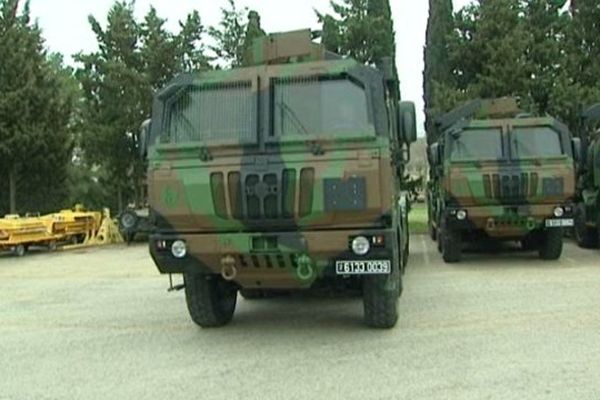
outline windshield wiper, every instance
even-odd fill
[[[200,149],[200,159],[203,161],[211,161],[213,158],[205,141],[201,138],[198,138],[201,144]],[[195,128],[192,122],[184,115],[180,113],[179,120],[184,122],[187,124],[188,130],[186,130],[186,134],[190,140],[195,139],[194,137],[193,139]]]
[[[296,129],[301,130],[304,134],[308,135],[310,134],[308,130],[304,125],[293,109],[282,100],[280,102],[276,103],[276,106],[280,107],[282,111],[286,111],[284,112],[290,117],[296,128]],[[282,122],[283,120],[283,113],[282,114]]]

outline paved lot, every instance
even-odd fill
[[[389,331],[372,331],[361,326],[362,309],[360,299],[280,299],[249,302],[241,300],[233,324],[220,330],[201,330],[190,323],[182,293],[166,294],[167,278],[157,275],[144,246],[109,248],[31,256],[22,259],[0,256],[0,399],[156,399],[179,398],[220,399],[539,399],[600,399],[600,253],[567,246],[562,261],[548,264],[537,260],[534,254],[511,252],[492,255],[469,254],[460,265],[444,266],[432,243],[424,236],[412,237],[412,254],[401,304],[402,315],[398,327]]]

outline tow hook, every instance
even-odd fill
[[[237,270],[235,264],[235,260],[232,256],[228,255],[228,256],[222,258],[221,263],[222,267],[221,272],[222,277],[227,281],[232,281],[236,278],[237,274]]]
[[[298,258],[298,262],[297,275],[300,280],[306,281],[310,280],[313,276],[314,270],[312,264],[312,260],[307,255],[303,255]]]

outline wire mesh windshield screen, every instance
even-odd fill
[[[257,97],[252,88],[251,81],[229,84],[221,84],[198,87],[191,87],[185,90],[170,107],[167,129],[172,143],[224,141],[238,141],[242,143],[255,143],[257,138]]]
[[[273,92],[273,133],[275,137],[294,135],[339,136],[354,136],[375,133],[374,125],[370,119],[366,92],[360,84],[348,78],[334,79],[320,79],[314,78],[289,78],[275,80]]]

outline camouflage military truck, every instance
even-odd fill
[[[600,131],[594,131],[600,120],[600,104],[596,104],[583,113],[581,137],[584,138],[583,155],[579,170],[576,201],[575,218],[575,227],[574,231],[576,240],[581,247],[588,248],[597,247],[600,243]]]
[[[416,136],[414,104],[399,102],[398,83],[391,60],[383,60],[380,68],[373,68],[326,52],[308,30],[266,36],[257,41],[247,57],[247,66],[231,70],[219,70],[179,76],[155,97],[148,148],[150,217],[156,233],[150,238],[150,252],[160,272],[167,274],[183,274],[187,304],[192,320],[202,327],[223,326],[232,319],[239,289],[248,298],[281,290],[304,290],[328,287],[363,290],[365,322],[372,327],[392,328],[397,320],[397,301],[402,291],[402,275],[408,250],[407,223],[398,189],[410,144]]]
[[[541,259],[552,260],[560,258],[563,242],[563,228],[573,226],[573,208],[572,201],[575,191],[575,173],[574,162],[580,150],[578,139],[573,139],[567,127],[552,117],[535,118],[519,110],[516,99],[505,99],[474,101],[436,120],[438,141],[430,146],[431,178],[428,195],[430,232],[433,238],[438,240],[438,249],[442,252],[444,261],[450,263],[460,261],[464,243],[486,238],[503,241],[519,241],[526,250],[538,250]]]

